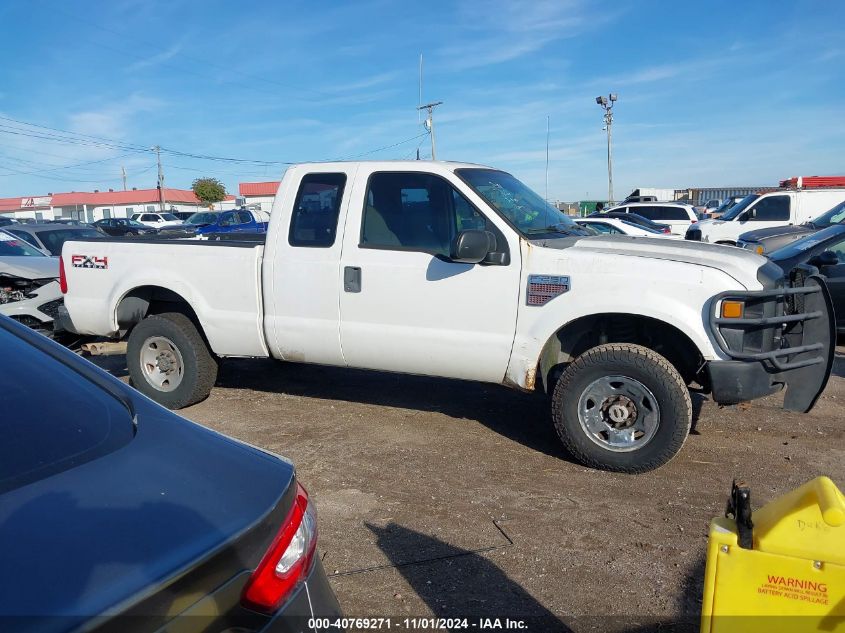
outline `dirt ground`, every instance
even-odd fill
[[[291,458],[318,507],[321,557],[346,615],[364,617],[493,617],[522,619],[530,631],[697,631],[708,521],[723,513],[732,478],[738,477],[750,484],[755,508],[822,473],[845,485],[845,347],[839,346],[832,379],[815,409],[805,416],[780,410],[781,394],[740,407],[719,408],[707,398],[694,394],[695,426],[682,452],[667,466],[639,477],[594,471],[572,463],[557,442],[544,398],[475,383],[262,361],[227,360],[211,398],[182,412],[187,418]],[[126,375],[122,357],[94,360],[119,375]]]

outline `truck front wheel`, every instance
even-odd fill
[[[690,430],[692,415],[691,399],[684,381],[678,372],[664,357],[645,347],[631,344],[606,344],[592,348],[577,358],[565,369],[557,383],[552,396],[552,411],[556,431],[568,451],[580,462],[591,467],[618,472],[639,473],[652,470],[666,463],[679,452]]]
[[[131,385],[155,401],[170,409],[179,409],[197,403],[208,396],[216,380],[218,364],[193,322],[184,314],[175,312],[155,315],[143,319],[132,331],[128,340],[126,356]]]

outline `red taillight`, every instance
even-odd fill
[[[242,602],[247,608],[266,613],[271,613],[277,610],[306,577],[310,569],[316,548],[317,537],[316,514],[304,488],[297,483],[296,493],[293,505],[271,545],[249,579],[242,593]]]
[[[65,272],[65,268],[64,264],[63,257],[60,257],[59,262],[59,277],[60,289],[63,294],[66,294],[68,290],[67,280]]]
[[[664,227],[662,230],[663,233],[665,234],[669,234],[671,231],[668,227]]]
[[[697,223],[698,220],[691,220],[691,224],[693,224]]]

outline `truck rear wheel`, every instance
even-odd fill
[[[683,379],[678,372],[664,357],[645,347],[631,344],[606,344],[592,348],[574,360],[563,372],[552,394],[552,411],[556,431],[568,451],[580,462],[591,467],[618,472],[639,473],[652,470],[666,463],[679,452],[690,430],[692,415],[691,399]]]
[[[193,322],[183,313],[165,313],[144,318],[132,331],[127,344],[127,365],[132,386],[155,401],[170,409],[179,409],[197,403],[208,396],[216,380],[218,364]]]

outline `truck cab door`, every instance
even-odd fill
[[[340,312],[339,297],[342,292],[342,274],[340,268],[343,228],[356,168],[355,164],[325,165],[291,168],[283,181],[275,201],[265,252],[263,271],[265,302],[265,328],[272,355],[280,359],[341,366],[345,364],[340,346]]]
[[[472,191],[451,172],[445,169],[441,175],[430,174],[431,166],[415,171],[389,172],[361,166],[350,204],[341,263],[344,284],[341,294],[341,343],[346,364],[356,367],[493,382],[503,381],[514,337],[519,295],[520,253],[518,236],[497,216],[488,218],[480,209],[486,208]],[[496,234],[496,250],[509,252],[509,260],[502,264],[473,264],[452,262],[449,257],[451,243],[460,230],[485,229]]]
[[[748,231],[793,224],[796,211],[793,207],[795,200],[788,194],[782,194],[762,197],[745,212],[744,231]]]

